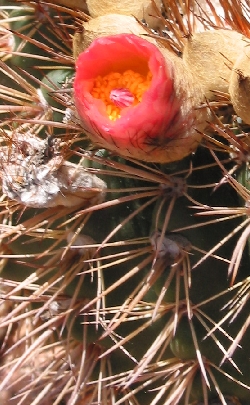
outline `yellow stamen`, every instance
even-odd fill
[[[93,87],[91,91],[91,95],[95,98],[102,100],[105,103],[107,115],[110,120],[114,121],[121,117],[121,109],[111,101],[110,94],[112,90],[121,89],[123,88],[128,90],[134,98],[134,102],[130,105],[134,106],[140,103],[142,99],[144,93],[150,86],[152,78],[152,73],[149,71],[146,76],[132,70],[127,70],[121,73],[117,72],[111,72],[103,77],[99,75],[94,79],[93,83]]]

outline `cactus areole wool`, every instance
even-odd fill
[[[74,91],[75,105],[83,127],[93,142],[103,147],[116,152],[122,155],[147,161],[162,162],[171,161],[167,156],[166,151],[174,141],[174,147],[178,147],[176,143],[176,137],[183,137],[178,130],[180,103],[175,97],[174,82],[174,70],[172,61],[166,61],[163,55],[157,46],[133,34],[122,34],[97,38],[85,51],[80,54],[76,62],[76,75],[74,83]],[[190,153],[189,146],[184,154]],[[182,159],[183,151],[181,156],[172,160]]]

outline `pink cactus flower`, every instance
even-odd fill
[[[76,62],[76,75],[74,83],[74,90],[75,106],[84,129],[94,143],[121,155],[152,162],[165,162],[179,159],[188,154],[194,148],[188,140],[185,145],[179,144],[178,140],[183,143],[183,138],[187,138],[187,117],[183,119],[181,107],[182,97],[176,97],[174,81],[176,77],[172,60],[167,61],[157,46],[133,34],[121,34],[97,38],[85,51],[80,54]]]

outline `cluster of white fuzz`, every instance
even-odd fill
[[[105,182],[89,172],[86,168],[66,161],[60,153],[59,149],[54,141],[49,138],[44,140],[30,134],[16,133],[11,140],[11,145],[3,146],[0,151],[1,168],[2,176],[2,190],[9,198],[14,200],[29,207],[40,208],[45,208],[59,206],[70,207],[80,205],[92,205],[104,201],[106,185]]]
[[[155,231],[150,238],[151,245],[153,250],[156,254],[158,259],[163,258],[168,259],[170,263],[176,262],[184,251],[186,252],[191,250],[191,245],[187,238],[181,235],[172,233],[167,236],[162,235],[162,233],[158,231]]]

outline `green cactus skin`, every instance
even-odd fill
[[[60,92],[63,86],[69,88],[70,84],[69,83],[72,78],[74,73],[72,69],[56,69],[51,71],[46,74],[46,76],[42,79],[42,83],[40,87],[43,96],[48,105],[53,108],[58,109],[62,109],[62,103],[57,101],[58,93],[60,98]],[[54,110],[52,120],[55,121],[61,122],[63,118],[62,114],[64,114]]]
[[[11,25],[11,29],[15,32],[19,32],[23,35],[29,36],[33,39],[45,41],[41,34],[38,33],[39,27],[43,27],[41,23],[37,25],[37,17],[35,10],[33,9],[26,10],[21,8],[20,10],[15,10],[10,13],[10,18],[14,19]],[[41,63],[44,64],[44,62],[38,60],[39,56],[47,56],[45,52],[34,43],[26,41],[17,35],[14,35],[15,45],[13,50],[25,54],[23,55],[12,55],[11,62],[12,66],[18,66],[25,69]],[[26,54],[35,56],[32,58],[25,55]],[[32,32],[37,34],[32,36]],[[35,58],[37,54],[38,58]]]
[[[186,197],[180,197],[175,203],[168,226],[169,235],[180,232],[194,247],[207,251],[218,241],[230,232],[240,223],[240,219],[231,221],[199,227],[194,227],[200,224],[201,219],[194,215],[195,211],[190,208],[191,204]],[[247,371],[242,376],[227,363],[222,366],[218,365],[223,356],[221,351],[211,337],[204,339],[206,331],[196,317],[194,309],[193,319],[189,320],[186,315],[179,320],[175,334],[172,339],[170,345],[173,355],[185,362],[197,358],[193,337],[190,329],[190,320],[193,326],[201,354],[208,361],[215,364],[230,375],[246,384],[250,384]],[[191,272],[191,284],[189,296],[193,306],[220,293],[228,288],[227,271],[227,264],[214,258],[209,258]],[[187,180],[188,194],[197,201],[204,202],[209,206],[237,206],[237,195],[227,184],[214,192],[209,189],[192,189],[193,185],[206,184],[207,170],[194,170]],[[231,381],[215,370],[214,373],[221,389],[224,394],[235,395],[245,404],[249,396],[249,391]],[[216,322],[220,320],[223,314],[222,308],[232,296],[229,292],[217,299],[209,301],[206,305],[202,306],[203,311]],[[165,217],[169,207],[169,200],[162,205],[160,200],[156,205],[153,217],[153,225],[158,218],[157,226],[160,230],[163,226]],[[249,367],[245,359],[249,356],[248,343],[234,354],[233,358],[238,366],[242,370]],[[192,400],[203,400],[203,393],[201,383],[201,378],[198,373],[193,382],[193,387],[191,391]],[[231,336],[235,336],[240,327],[241,320],[237,319],[233,322],[223,326]],[[203,164],[211,162],[210,158],[202,150],[198,151],[192,164],[195,169],[195,163],[202,159]],[[209,183],[218,182],[220,177],[220,168],[209,169]],[[228,252],[233,250],[235,240],[231,240],[226,246],[222,246],[219,252],[222,257],[228,257]],[[160,289],[160,282],[163,286],[169,273],[170,267],[157,281],[155,288],[158,293]],[[191,249],[189,258],[193,265],[199,260],[200,254],[197,250]],[[247,262],[243,260],[238,277],[242,279],[248,274]],[[163,297],[166,302],[172,301],[174,297],[172,285]],[[221,333],[218,338],[223,347],[228,347],[228,341]],[[211,387],[209,398],[213,399],[216,394],[215,388]],[[182,289],[181,299],[185,299],[185,294]],[[247,340],[248,330],[243,338]],[[242,320],[244,315],[242,311]]]

